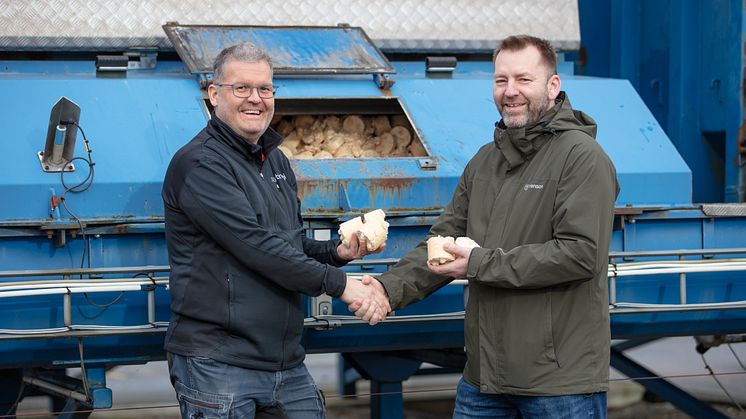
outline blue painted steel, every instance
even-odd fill
[[[40,62],[0,61],[0,91],[8,100],[0,102],[0,111],[7,119],[4,163],[0,169],[0,238],[0,270],[80,267],[84,248],[83,238],[67,236],[66,246],[58,248],[40,227],[49,223],[74,225],[70,213],[51,211],[50,196],[62,192],[59,175],[42,173],[35,153],[42,148],[50,107],[63,95],[81,105],[81,124],[91,142],[97,173],[91,188],[80,194],[67,193],[68,208],[88,224],[88,252],[92,267],[165,265],[167,261],[162,229],[161,181],[172,154],[204,126],[207,117],[203,94],[194,77],[184,66],[163,62],[155,70],[131,71],[124,77],[96,77],[93,62]],[[491,146],[493,126],[499,117],[491,97],[492,66],[491,62],[460,62],[451,79],[427,78],[421,63],[394,63],[399,73],[390,91],[381,91],[369,76],[276,77],[279,99],[398,98],[438,168],[423,171],[415,158],[315,160],[294,160],[306,222],[311,229],[331,229],[334,237],[337,222],[373,208],[386,209],[391,221],[390,240],[382,257],[400,257],[422,239],[437,213],[446,205],[466,163],[482,145]],[[562,82],[576,108],[584,110],[599,122],[598,141],[614,161],[622,189],[617,206],[665,208],[625,217],[624,229],[614,232],[612,250],[624,251],[681,248],[746,247],[745,218],[709,218],[692,205],[692,174],[629,81],[566,75]],[[311,352],[348,352],[463,347],[463,324],[459,321],[406,324],[385,323],[375,328],[359,325],[330,330],[307,330],[302,344]],[[616,316],[611,320],[613,336],[680,335],[744,332],[746,313],[738,311]],[[71,367],[79,364],[77,342],[69,339],[12,340],[0,345],[0,368]],[[86,364],[94,367],[163,359],[162,335],[85,337]],[[61,296],[0,299],[0,328],[58,327],[63,324]],[[92,306],[80,295],[73,296],[73,323],[134,325],[148,323],[145,294],[133,292],[105,309]],[[690,275],[690,301],[713,302],[746,299],[743,274]],[[678,281],[665,277],[652,279],[620,279],[617,298],[651,302],[672,302],[678,294]],[[463,310],[462,287],[447,286],[427,299],[396,314],[427,314]],[[168,294],[158,290],[156,321],[168,321]],[[85,165],[78,164],[77,172],[64,175],[70,185],[86,177]],[[98,304],[113,301],[119,293],[101,293],[90,296]],[[334,313],[347,313],[345,305],[335,302]],[[76,156],[84,155],[82,141],[77,141]]]
[[[738,166],[746,156],[739,156],[737,143],[743,136],[740,132],[743,121],[743,104],[744,45],[746,38],[744,31],[745,4],[737,0],[696,1],[636,0],[580,0],[581,42],[583,60],[578,70],[580,74],[628,78],[662,126],[693,173],[693,202],[736,202],[745,200],[743,186],[744,170]]]
[[[339,197],[340,184],[349,181],[358,187],[347,187],[353,209],[370,209],[374,205],[386,209],[437,208],[447,203],[452,189],[466,163],[481,146],[492,142],[493,125],[499,118],[491,96],[491,62],[483,63],[478,67],[472,62],[467,74],[457,72],[452,79],[426,79],[410,64],[405,66],[406,72],[397,78],[390,92],[399,98],[417,128],[426,147],[440,162],[436,171],[424,171],[418,168],[415,158],[381,159],[364,161],[356,159],[341,160],[332,165],[324,161],[304,160],[294,161],[294,167],[300,180],[312,179],[313,183],[307,184],[313,193],[301,192],[305,208],[333,208]],[[563,86],[568,92],[575,107],[587,111],[599,124],[598,140],[615,163],[622,191],[616,205],[665,206],[681,205],[691,202],[691,173],[662,130],[627,81],[567,76],[563,80]],[[281,97],[304,98],[357,96],[374,97],[381,94],[369,80],[351,81],[328,80],[310,83],[300,79],[280,79],[276,82],[281,86]]]
[[[6,98],[23,98],[22,106],[15,100],[5,100],[0,108],[9,123],[3,154],[13,157],[3,160],[0,195],[6,197],[0,205],[0,221],[21,220],[33,224],[45,221],[50,215],[50,186],[63,193],[59,173],[43,173],[35,153],[43,148],[50,108],[62,96],[67,96],[82,107],[80,124],[90,141],[95,168],[95,179],[90,189],[82,194],[67,193],[68,208],[82,219],[150,220],[162,217],[163,209],[160,191],[163,175],[172,155],[204,126],[205,114],[200,92],[192,76],[185,72],[178,74],[152,71],[134,72],[126,78],[96,78],[94,64],[90,61],[85,73],[63,73],[69,64],[56,62],[41,63],[32,71],[33,65],[2,62],[0,77],[0,90]],[[87,166],[76,160],[76,172],[64,174],[66,184],[75,185],[87,176]],[[75,149],[75,156],[85,156],[81,135]],[[71,218],[63,210],[63,219]]]
[[[653,211],[629,217],[622,230],[615,231],[611,246],[611,251],[647,251],[679,249],[724,248],[738,248],[746,245],[746,217],[707,217],[697,209],[680,209],[667,211]],[[746,329],[746,310],[725,310],[680,313],[634,314],[615,315],[611,318],[612,335],[618,338],[628,338],[648,336],[680,336],[714,334],[740,333]],[[746,272],[722,272],[718,273],[687,273],[687,303],[708,303],[746,300]],[[680,304],[679,275],[657,275],[653,276],[633,276],[617,278],[617,302],[628,302],[662,304]],[[662,257],[650,258],[639,258],[634,261],[667,259]],[[699,257],[686,257],[690,260],[703,259]],[[743,256],[720,256],[722,258]]]

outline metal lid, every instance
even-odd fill
[[[284,26],[232,26],[210,25],[181,25],[177,23],[167,23],[163,28],[174,47],[191,72],[199,74],[211,74],[214,60],[218,53],[225,47],[242,42],[251,42],[266,49],[272,58],[275,75],[288,74],[385,74],[394,72],[392,66],[361,28],[345,26],[324,27]]]

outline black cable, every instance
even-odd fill
[[[732,347],[732,346],[729,342],[727,345],[730,350],[734,356],[741,367],[743,369],[746,371],[746,368],[737,354]]]
[[[78,344],[79,352],[81,367],[81,372],[83,385],[86,397],[86,402],[90,404],[92,401],[88,380],[86,368],[85,367],[83,350],[82,337],[78,337]]]
[[[63,207],[70,217],[78,223],[80,228],[83,242],[83,252],[80,265],[81,270],[86,264],[86,258],[88,268],[91,268],[90,246],[90,242],[84,226],[82,222],[68,207],[65,200],[65,196],[68,192],[75,193],[80,193],[89,189],[94,181],[95,174],[94,165],[91,154],[92,151],[89,146],[89,142],[82,127],[76,121],[63,121],[67,124],[75,125],[82,135],[86,152],[86,157],[74,157],[70,162],[77,160],[85,161],[89,168],[87,176],[80,182],[72,186],[68,186],[65,182],[64,177],[64,170],[60,172],[60,180],[63,186],[64,190],[59,199]],[[114,304],[123,296],[124,292],[122,292],[111,302],[103,305],[93,302],[87,292],[83,294],[88,303],[99,308],[106,308]],[[83,274],[81,274],[79,279],[83,279]]]
[[[719,380],[714,372],[705,359],[704,354],[700,353],[700,355],[704,363],[706,369],[708,370],[709,374],[717,384],[723,391],[730,401],[742,412],[744,412],[743,407],[736,401]]]
[[[92,151],[89,146],[89,142],[81,126],[76,121],[63,121],[67,124],[75,125],[80,132],[83,138],[87,157],[86,158],[80,157],[75,157],[69,162],[71,163],[76,160],[80,160],[85,161],[89,167],[88,175],[79,183],[71,187],[67,186],[64,180],[64,170],[60,171],[61,183],[65,189],[61,197],[62,200],[67,192],[79,193],[85,191],[92,185],[94,178],[94,168],[95,164],[92,159],[91,154]]]

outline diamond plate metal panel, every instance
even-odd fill
[[[738,203],[729,204],[723,203],[716,204],[702,204],[702,210],[706,215],[711,216],[746,216],[746,204]]]
[[[177,21],[182,24],[332,26],[343,23],[362,27],[379,48],[390,50],[492,50],[498,41],[511,34],[527,33],[548,39],[560,50],[579,49],[580,35],[577,0],[572,0],[351,0],[267,0],[259,1],[211,0],[116,0],[0,0],[0,50],[119,50],[140,46],[172,49],[161,27],[164,23]]]
[[[212,73],[214,61],[220,51],[227,45],[242,41],[248,41],[261,46],[272,53],[273,74],[381,74],[394,72],[391,65],[360,28],[334,26],[330,27],[270,26],[228,26],[182,25],[166,24],[163,28],[182,60],[193,73]]]

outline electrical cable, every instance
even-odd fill
[[[92,398],[90,393],[86,370],[84,360],[83,350],[82,337],[78,337],[78,344],[80,360],[82,380],[87,402],[90,403],[92,402]]]
[[[82,293],[89,304],[95,307],[105,309],[113,305],[119,301],[124,295],[126,291],[120,291],[119,295],[112,300],[111,302],[103,304],[96,303],[91,300],[87,293]],[[132,276],[132,278],[143,277],[149,277],[148,273],[141,272]],[[93,317],[88,317],[84,315],[84,314],[80,312],[80,308],[77,308],[80,314],[87,318],[95,318]],[[89,259],[89,269],[90,267],[90,257]]]
[[[737,354],[732,347],[731,343],[727,343],[727,345],[730,350],[736,359],[738,363],[745,372],[746,370],[746,368]]]
[[[717,384],[723,391],[730,401],[742,412],[744,412],[743,408],[732,396],[727,390],[716,376],[714,372],[707,362],[702,352],[700,355],[704,363],[705,367],[709,372],[709,374]]]
[[[80,268],[84,268],[87,259],[87,267],[91,268],[90,246],[90,242],[84,226],[82,222],[68,207],[64,198],[68,192],[76,193],[80,193],[89,189],[94,181],[95,173],[95,164],[92,159],[91,153],[92,151],[89,146],[89,142],[82,127],[76,121],[64,121],[68,124],[75,125],[82,135],[86,152],[86,157],[75,157],[70,161],[81,160],[86,162],[89,168],[87,176],[77,184],[69,186],[65,183],[64,176],[64,170],[60,172],[60,180],[63,186],[64,190],[59,199],[63,207],[70,217],[78,223],[80,228],[83,242],[83,253],[81,259]],[[99,304],[94,302],[87,293],[83,293],[84,297],[89,304],[98,308],[107,308],[114,304],[122,298],[124,294],[123,291],[112,301],[105,304]],[[83,279],[82,273],[79,279]]]

